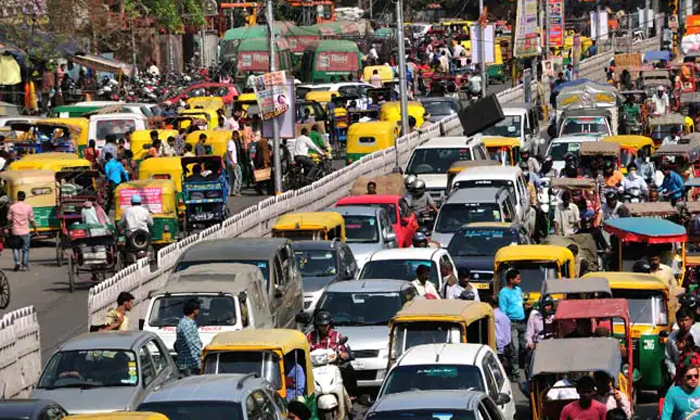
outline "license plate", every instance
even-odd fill
[[[481,289],[479,290],[488,289],[490,288],[490,284],[486,283],[472,283],[476,289]]]
[[[350,362],[354,369],[364,369],[365,365],[364,361],[360,360],[354,360]]]

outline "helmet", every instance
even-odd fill
[[[678,296],[678,301],[681,306],[686,308],[695,309],[698,305],[698,300],[696,296],[694,294],[690,293],[684,293]]]
[[[131,204],[134,205],[139,205],[142,203],[142,199],[140,195],[138,194],[134,194],[131,198]]]
[[[605,192],[605,198],[606,200],[610,200],[617,199],[617,194],[615,191],[609,190]]]
[[[412,242],[414,247],[427,247],[428,242],[426,237],[423,233],[419,232],[417,232],[413,235],[412,240]]]
[[[540,307],[543,308],[546,306],[552,306],[554,305],[554,301],[551,295],[547,295],[542,298],[540,303]]]
[[[421,233],[427,238],[431,237],[432,233],[430,229],[426,226],[421,226],[417,229],[417,233]]]
[[[331,314],[327,311],[322,310],[317,313],[314,319],[314,325],[317,327],[321,326],[330,325],[333,323],[333,319]]]
[[[471,301],[475,300],[475,295],[473,291],[471,290],[465,290],[460,293],[459,298],[460,300],[464,300]]]
[[[417,179],[414,184],[414,190],[417,192],[425,192],[426,185],[424,180],[418,179]]]
[[[404,181],[406,190],[412,190],[417,179],[417,177],[416,176],[411,174],[406,177]]]
[[[651,269],[651,268],[649,264],[646,260],[639,260],[634,263],[633,268],[633,272],[640,273],[650,273]]]

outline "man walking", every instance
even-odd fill
[[[21,269],[25,271],[29,271],[29,250],[31,237],[29,228],[30,224],[35,231],[36,229],[33,210],[31,206],[24,202],[26,195],[24,191],[17,192],[17,201],[10,206],[7,217],[9,225],[11,226],[11,234],[20,239],[13,249],[14,269],[15,273]],[[20,261],[20,250],[22,254],[22,258]]]
[[[122,292],[118,295],[117,302],[117,307],[109,310],[104,327],[99,330],[102,331],[113,331],[111,330],[125,331],[129,330],[129,320],[126,314],[128,312],[132,309],[135,298],[133,295],[128,292]]]
[[[511,381],[516,383],[519,379],[519,365],[520,351],[524,351],[526,344],[526,330],[525,309],[522,289],[520,288],[521,278],[519,271],[515,269],[511,269],[506,274],[506,287],[499,292],[499,308],[504,312],[511,322],[511,335],[513,347],[513,351],[510,358],[511,374]]]
[[[202,343],[198,333],[197,325],[195,320],[200,312],[200,306],[199,302],[193,299],[185,302],[183,310],[184,316],[179,322],[176,328],[176,340],[174,345],[174,349],[177,354],[177,365],[181,376],[184,377],[201,374],[201,366]]]
[[[242,171],[238,159],[238,144],[240,144],[240,135],[237,131],[233,131],[232,136],[227,145],[227,162],[229,169],[228,175],[229,177],[229,195],[232,196],[240,197],[240,193],[242,182]]]
[[[509,318],[501,311],[497,297],[493,296],[486,297],[486,302],[493,308],[494,314],[495,329],[497,352],[499,359],[504,366],[507,365],[507,355],[512,352],[511,322]]]
[[[112,153],[105,153],[105,175],[108,181],[108,196],[105,211],[108,214],[113,203],[113,199],[114,191],[118,185],[125,181],[129,181],[129,176],[122,164],[118,160],[114,159]]]

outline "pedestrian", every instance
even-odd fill
[[[199,301],[192,299],[185,302],[183,306],[184,317],[179,322],[176,328],[176,340],[174,344],[174,349],[177,354],[177,365],[181,376],[185,377],[200,374],[201,370],[202,343],[198,333],[197,325],[195,320],[200,312],[200,306]]]
[[[684,185],[684,181],[681,175],[674,171],[667,165],[662,168],[662,170],[664,177],[660,189],[660,193],[666,200],[670,201],[673,207],[680,200],[683,194]]]
[[[105,137],[105,144],[99,154],[100,162],[103,166],[105,165],[107,160],[106,157],[108,153],[113,157],[117,157],[118,150],[116,144],[116,137],[112,134],[107,134]]]
[[[416,290],[419,296],[435,299],[439,299],[439,295],[436,289],[434,284],[429,280],[430,274],[430,268],[426,265],[422,264],[417,267],[416,274],[417,277],[412,283]]]
[[[253,160],[254,168],[258,171],[271,168],[271,152],[268,140],[264,138],[257,143],[256,152]],[[258,194],[263,195],[263,188],[269,195],[272,191],[272,183],[269,175],[265,174],[264,177],[261,172],[255,181],[255,188]],[[281,146],[286,149],[285,145]]]
[[[205,133],[201,133],[199,137],[199,139],[195,147],[195,155],[198,156],[204,156],[208,155],[205,144],[207,139],[207,135]]]
[[[148,150],[146,158],[155,158],[160,156],[161,143],[161,139],[155,138],[157,139],[153,140]]]
[[[309,408],[303,403],[299,401],[292,401],[287,404],[287,411],[288,413],[287,418],[290,420],[310,420],[312,414]]]
[[[23,191],[18,191],[17,196],[17,201],[10,205],[7,216],[8,223],[11,227],[11,233],[16,239],[14,240],[15,244],[12,248],[14,263],[14,271],[16,272],[21,269],[25,271],[29,271],[29,250],[31,237],[29,228],[30,224],[36,232],[36,226],[32,207],[24,201],[27,194]],[[22,257],[20,260],[20,252]]]
[[[229,187],[230,188],[229,195],[231,196],[240,197],[240,194],[242,182],[242,172],[238,157],[239,157],[238,150],[240,142],[240,134],[236,131],[232,131],[232,138],[228,141],[227,148],[226,159],[228,167]]]
[[[446,297],[448,299],[455,299],[468,300],[480,302],[478,291],[474,285],[470,283],[471,273],[469,269],[465,268],[460,268],[458,271],[458,281],[452,283],[447,290]],[[454,277],[451,270],[450,271],[450,275]],[[451,263],[447,262],[446,263],[451,267]]]
[[[130,311],[133,307],[133,303],[136,298],[128,292],[121,292],[117,298],[117,307],[110,309],[106,317],[105,325],[98,331],[110,331],[115,330],[122,331],[126,331],[130,329],[129,319],[126,313]]]
[[[105,212],[108,214],[113,203],[113,199],[114,191],[118,185],[125,181],[129,181],[129,176],[121,162],[114,159],[112,153],[105,153],[105,175],[108,181],[108,194]]]
[[[53,73],[47,67],[42,74],[41,93],[41,99],[42,105],[41,113],[47,115],[50,107],[51,96],[53,92],[56,85],[55,81],[55,77]]]
[[[600,371],[596,371],[593,375],[596,387],[596,392],[593,399],[605,405],[607,411],[617,408],[622,409],[627,417],[625,418],[631,418],[632,412],[630,402],[626,394],[614,388],[612,379],[606,372]]]
[[[698,381],[700,374],[700,355],[694,353],[681,361],[678,367],[679,371],[679,381],[669,389],[665,397],[664,403],[662,411],[661,420],[692,419],[696,419],[700,408],[700,390],[698,387]]]
[[[99,151],[97,151],[96,146],[95,140],[92,139],[88,141],[88,145],[83,151],[83,157],[90,162],[93,169],[97,169],[97,165],[99,157]]]
[[[488,296],[484,302],[487,303],[493,308],[494,316],[496,342],[498,358],[504,366],[508,366],[508,355],[512,350],[511,322],[507,315],[500,309],[498,297],[494,296]]]
[[[191,144],[188,143],[184,145],[183,154],[182,156],[185,157],[194,157],[193,148]]]
[[[576,389],[579,395],[579,399],[566,405],[563,409],[560,415],[560,420],[605,420],[607,411],[606,407],[604,404],[593,399],[595,392],[595,384],[593,379],[589,376],[584,376],[576,382]]]
[[[551,296],[545,296],[540,303],[540,308],[538,309],[533,308],[529,315],[526,330],[526,344],[529,353],[534,351],[537,343],[552,333],[552,326],[554,310],[554,303]]]
[[[499,307],[508,317],[511,323],[511,339],[513,352],[510,356],[511,376],[511,382],[518,382],[519,378],[519,367],[520,351],[524,352],[526,347],[526,327],[525,310],[527,310],[529,305],[525,305],[523,299],[523,293],[520,287],[521,279],[520,272],[516,269],[511,269],[506,272],[506,286],[499,293]]]
[[[677,367],[680,361],[681,350],[679,349],[678,344],[679,338],[687,334],[691,334],[691,330],[694,322],[694,314],[692,310],[688,308],[681,308],[675,313],[678,329],[673,331],[668,335],[665,347],[665,356],[664,361],[667,372],[669,376],[668,380],[672,380],[677,377],[676,374]]]
[[[557,204],[554,217],[554,226],[555,234],[563,236],[573,235],[580,227],[580,214],[579,209],[576,205],[572,205],[571,202],[572,197],[570,191],[564,190],[561,197],[561,202]]]

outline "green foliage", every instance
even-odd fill
[[[183,33],[185,22],[193,26],[200,26],[205,24],[204,14],[199,0],[124,0],[125,10],[131,17],[149,17],[153,19],[166,30],[171,33]]]

